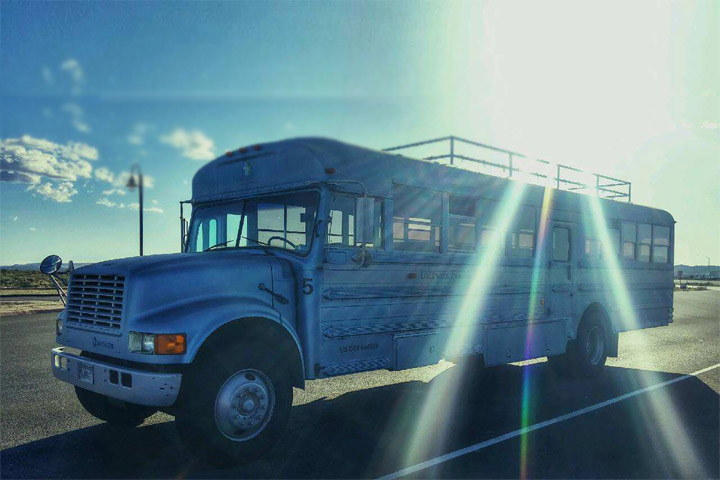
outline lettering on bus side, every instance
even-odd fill
[[[461,280],[470,278],[468,274],[460,270],[452,270],[448,271],[420,271],[420,278],[424,280]]]
[[[368,350],[374,350],[378,348],[378,343],[367,343],[365,344],[355,344],[340,346],[338,351],[341,353],[348,353],[361,351]]]

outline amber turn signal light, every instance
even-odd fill
[[[177,355],[186,353],[186,338],[185,334],[157,334],[155,342],[155,353],[158,354]]]

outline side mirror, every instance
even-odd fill
[[[52,275],[58,272],[62,266],[62,262],[61,258],[57,255],[49,255],[43,259],[40,265],[40,271],[44,274],[48,275]]]
[[[374,243],[374,212],[375,200],[371,197],[358,197],[356,201],[355,240],[359,243]]]

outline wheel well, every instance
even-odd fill
[[[603,324],[606,334],[606,343],[609,357],[618,357],[618,352],[619,334],[613,331],[612,323],[606,309],[600,303],[593,303],[586,308],[581,318],[580,322],[589,318],[596,318]]]
[[[292,385],[299,388],[304,388],[304,369],[301,355],[297,345],[291,334],[281,325],[277,322],[263,317],[250,317],[231,321],[223,325],[213,332],[203,343],[196,356],[196,360],[203,357],[204,352],[211,352],[231,344],[245,343],[267,349],[269,354],[286,360],[291,373]]]

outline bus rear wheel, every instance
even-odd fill
[[[186,373],[179,407],[176,414],[176,425],[181,438],[192,454],[211,465],[220,466],[251,462],[271,448],[281,436],[290,415],[292,403],[292,387],[287,369],[281,359],[264,357],[245,348],[238,352],[221,352],[226,355],[206,355]]]
[[[580,378],[592,378],[597,376],[603,371],[607,357],[607,334],[604,324],[598,318],[593,316],[582,320],[578,328],[578,334],[576,339],[569,342],[565,354],[547,358],[551,366],[558,374]]]

